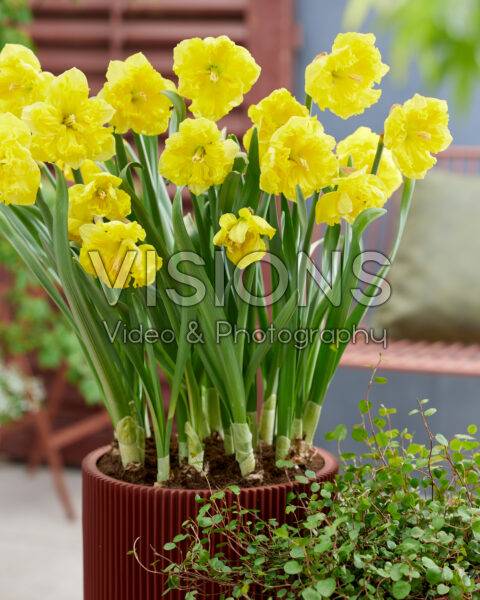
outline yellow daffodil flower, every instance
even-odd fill
[[[124,134],[131,128],[135,133],[151,136],[164,133],[168,127],[171,112],[172,104],[162,92],[166,90],[175,90],[175,85],[156,71],[141,51],[129,57],[124,61],[115,60],[110,62],[106,76],[107,81],[97,97],[103,99],[114,108],[116,112],[111,121],[117,133]]]
[[[197,119],[186,119],[180,124],[179,131],[171,136],[166,140],[165,149],[160,158],[159,167],[160,174],[177,185],[187,185],[193,194],[201,194],[211,186],[221,184],[232,168],[235,157],[240,147],[231,139],[223,139],[220,131],[214,122],[204,118]]]
[[[131,213],[131,205],[130,196],[122,190],[118,189],[122,182],[120,178],[108,173],[101,173],[92,176],[88,184],[80,185],[75,185],[69,188],[69,206],[68,227],[71,240],[81,242],[80,227],[88,223],[92,223],[95,218],[106,218],[110,220],[122,220]]]
[[[331,225],[339,223],[342,218],[351,225],[358,215],[367,208],[383,206],[387,200],[387,189],[382,180],[377,176],[366,172],[366,168],[354,172],[344,177],[340,177],[333,181],[333,184],[338,186],[336,191],[330,192],[320,197],[316,205],[316,217],[317,223],[324,223]]]
[[[251,105],[248,111],[248,115],[257,128],[258,133],[260,161],[267,150],[272,135],[293,116],[308,117],[309,113],[306,107],[298,102],[286,88],[281,88],[274,91],[268,96],[255,105]],[[250,143],[253,127],[244,134],[243,142],[246,149],[249,150]]]
[[[262,259],[266,253],[266,246],[262,236],[267,236],[271,239],[274,235],[276,231],[267,221],[260,217],[255,215],[249,207],[240,209],[238,219],[233,213],[226,213],[221,216],[219,221],[220,229],[213,238],[213,243],[218,246],[225,246],[228,259],[239,268],[244,269],[251,264]]]
[[[337,144],[336,152],[340,166],[347,166],[350,155],[353,161],[353,167],[360,169],[366,168],[367,172],[371,172],[380,136],[367,127],[359,127],[356,131]],[[381,160],[377,174],[384,183],[387,189],[387,196],[390,197],[400,186],[402,182],[402,176],[394,161],[391,151],[384,148]]]
[[[241,104],[243,97],[251,88],[258,78],[261,70],[249,52],[243,47],[237,45],[223,34],[221,37],[193,38],[182,41],[174,48],[174,64],[173,69],[178,78],[178,90],[180,94],[193,101],[190,107],[191,112],[197,117],[205,117],[215,121],[227,114],[235,107]]]
[[[325,52],[319,55],[307,66],[305,75],[306,87],[306,93],[311,96],[322,110],[328,108],[335,114],[345,119],[353,115],[360,114],[367,108],[379,100],[381,90],[373,89],[374,83],[380,83],[381,79],[388,72],[389,67],[382,63],[380,52],[375,46],[375,38],[374,34],[344,33],[338,35],[335,40],[330,54]]]
[[[162,260],[156,253],[152,246],[145,244],[137,246],[137,242],[145,240],[146,234],[143,228],[136,222],[112,221],[108,223],[85,224],[80,229],[80,235],[82,243],[79,259],[81,265],[86,272],[96,277],[100,277],[106,286],[117,289],[123,289],[128,287],[133,277],[135,286],[151,285],[155,280],[157,270],[162,267]]]
[[[30,131],[24,123],[14,115],[10,113],[0,114],[0,203],[20,205],[30,205],[35,203],[37,194],[40,184],[40,171],[38,165],[32,157],[29,148],[31,141]]]
[[[36,160],[47,162],[63,161],[67,166],[77,169],[88,159],[102,161],[111,158],[115,152],[114,140],[111,127],[103,127],[114,116],[114,109],[102,99],[88,97],[89,89],[85,75],[75,67],[54,79],[48,89],[45,102],[38,102],[23,109],[23,119],[29,126],[33,134],[32,145],[32,154]]]
[[[54,78],[52,74],[42,71],[39,61],[33,52],[25,46],[17,44],[6,44],[0,52],[0,112],[10,112],[16,116],[21,117],[23,108],[38,101],[44,100],[49,85]]]
[[[394,106],[385,122],[385,128],[384,139],[385,147],[390,149],[402,173],[407,177],[415,179],[422,179],[430,168],[436,163],[436,159],[431,153],[437,153],[443,151],[450,145],[452,138],[448,128],[449,115],[446,101],[426,97],[417,94],[402,105]]]
[[[314,192],[331,184],[332,179],[338,175],[338,165],[337,160],[332,151],[335,145],[335,138],[324,133],[323,127],[315,117],[291,117],[288,122],[277,130],[271,138],[269,148],[261,162],[261,172],[260,185],[261,189],[270,194],[283,194],[292,201],[296,201],[296,186],[298,185],[306,198]]]

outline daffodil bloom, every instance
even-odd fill
[[[49,85],[53,79],[53,75],[47,72],[42,72],[40,63],[34,53],[25,46],[17,44],[6,44],[0,52],[0,112],[10,112],[16,116],[21,117],[23,108],[35,102],[44,100]]]
[[[276,231],[265,219],[255,215],[249,207],[240,209],[238,219],[233,213],[226,213],[221,216],[219,221],[220,229],[214,237],[213,243],[218,246],[225,246],[228,259],[239,268],[244,269],[251,264],[262,259],[266,253],[266,246],[262,236],[267,236],[271,239],[274,235]]]
[[[402,105],[394,106],[386,120],[384,138],[385,147],[390,149],[402,173],[407,177],[415,179],[422,179],[430,168],[436,163],[436,159],[431,153],[438,153],[445,150],[453,140],[448,128],[449,115],[446,101],[426,97],[416,94]]]
[[[332,183],[337,186],[337,190],[325,194],[318,199],[316,206],[316,217],[317,223],[325,223],[330,226],[339,223],[342,218],[351,225],[359,214],[369,207],[382,207],[388,199],[386,186],[378,176],[366,172],[366,168],[359,170],[355,170],[347,176],[337,178]]]
[[[389,67],[382,63],[380,52],[375,46],[375,38],[374,34],[345,33],[337,35],[330,54],[325,52],[319,55],[307,66],[305,75],[306,87],[306,93],[311,96],[321,109],[329,108],[333,113],[345,119],[353,115],[359,114],[378,100],[381,94],[381,90],[373,89],[375,83],[380,83],[381,79],[388,72]]]
[[[338,175],[338,165],[337,160],[332,151],[335,145],[335,138],[324,133],[323,127],[315,117],[291,117],[288,122],[277,130],[271,138],[269,148],[261,162],[261,172],[260,185],[261,189],[270,194],[283,194],[292,201],[296,201],[296,186],[298,185],[306,198],[314,192],[331,184],[332,179]]]
[[[221,184],[232,168],[235,157],[239,149],[238,145],[231,139],[224,140],[220,131],[214,122],[204,118],[197,119],[186,119],[180,124],[179,131],[171,136],[166,140],[165,149],[160,158],[159,167],[160,174],[177,185],[187,185],[193,194],[201,194],[211,186]]]
[[[10,113],[0,114],[0,203],[22,205],[30,205],[35,203],[37,194],[40,184],[40,171],[38,165],[32,157],[29,148],[31,141],[30,131],[24,123],[14,115]]]
[[[102,161],[111,158],[115,152],[114,140],[111,127],[103,127],[114,116],[114,109],[101,98],[88,98],[89,88],[85,75],[74,67],[54,79],[48,89],[45,101],[32,104],[23,110],[23,119],[29,126],[33,134],[32,145],[32,154],[36,160],[47,162],[63,161],[67,166],[77,169],[88,159]]]
[[[124,134],[131,128],[135,133],[151,136],[164,133],[168,127],[172,107],[172,103],[162,92],[166,90],[175,90],[175,85],[156,71],[141,51],[129,57],[124,61],[115,60],[110,62],[106,76],[107,81],[98,96],[110,104],[115,110],[115,114],[110,122],[114,126],[117,133]]]
[[[274,91],[268,96],[255,105],[251,105],[248,111],[248,115],[257,128],[258,134],[260,160],[267,150],[272,135],[293,116],[308,117],[309,113],[306,107],[298,102],[286,88],[281,88]],[[244,145],[248,152],[253,128],[253,126],[245,134],[243,140]]]
[[[123,289],[128,287],[133,277],[135,286],[151,285],[155,280],[157,270],[162,267],[162,260],[156,253],[152,246],[144,244],[137,246],[137,242],[145,240],[146,234],[142,227],[136,222],[112,221],[108,223],[98,222],[94,224],[85,224],[80,229],[80,236],[82,240],[82,245],[79,258],[80,263],[86,272],[96,277],[100,277],[106,286],[117,289]]]
[[[341,166],[348,166],[349,157],[352,157],[353,165],[356,169],[361,169],[366,168],[369,173],[372,168],[380,136],[367,127],[359,127],[355,132],[337,144],[336,153]],[[402,182],[402,175],[395,163],[392,154],[390,150],[384,148],[381,160],[377,174],[384,183],[387,189],[387,194],[389,198],[400,186]]]
[[[81,241],[80,234],[80,227],[88,223],[92,223],[95,218],[106,218],[110,220],[122,220],[131,213],[131,205],[130,196],[122,190],[118,189],[122,182],[120,178],[108,173],[101,173],[92,176],[88,184],[78,184],[69,188],[69,205],[68,226],[70,238],[75,241]]]
[[[178,92],[192,101],[190,108],[191,112],[197,117],[205,117],[215,121],[227,114],[235,107],[241,104],[243,97],[251,88],[258,78],[261,70],[249,52],[243,47],[237,45],[223,34],[221,37],[193,38],[182,41],[174,48],[174,64],[173,69],[178,78]]]

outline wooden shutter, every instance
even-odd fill
[[[57,75],[75,65],[86,73],[93,93],[97,92],[103,84],[109,59],[123,59],[138,51],[142,51],[163,75],[172,78],[172,49],[183,38],[228,35],[232,40],[249,48],[257,61],[263,68],[261,77],[247,98],[247,104],[256,102],[277,87],[285,86],[292,89],[295,49],[299,41],[298,29],[294,20],[294,0],[30,0],[34,15],[31,31],[43,68]],[[221,123],[228,126],[230,132],[240,134],[249,126],[245,108],[238,108]]]

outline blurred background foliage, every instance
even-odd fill
[[[391,40],[391,52],[390,56],[393,76],[405,81],[410,67],[416,61],[425,80],[435,91],[443,84],[451,85],[458,108],[466,109],[471,106],[475,88],[480,80],[480,0],[349,0],[344,15],[344,28],[359,31],[373,12],[375,26],[389,35]]]
[[[100,402],[101,394],[96,381],[92,375],[73,332],[68,324],[52,305],[37,284],[35,279],[7,241],[0,237],[0,263],[6,270],[12,281],[12,285],[5,299],[8,303],[14,317],[11,322],[0,322],[0,345],[4,354],[9,357],[13,357],[29,353],[34,353],[39,367],[46,370],[55,369],[66,363],[68,381],[76,386],[88,403]],[[0,0],[0,51],[6,43],[22,44],[34,49],[34,45],[27,32],[26,27],[32,20],[32,14],[27,0]]]
[[[32,48],[32,43],[28,35],[24,29],[31,21],[32,17],[30,9],[27,0],[0,0],[0,51],[6,43],[12,43],[23,44]]]
[[[75,335],[67,322],[52,305],[30,272],[8,242],[0,237],[0,265],[7,269],[12,283],[3,302],[7,301],[13,317],[12,321],[0,321],[0,345],[5,356],[12,357],[34,352],[39,367],[43,369],[55,369],[64,363],[67,365],[67,380],[75,385],[88,402],[96,402],[102,399],[97,384],[85,360]]]

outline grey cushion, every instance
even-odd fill
[[[370,314],[370,323],[376,330],[385,328],[389,337],[420,340],[458,342],[480,342],[480,176],[450,173],[437,168],[428,174],[425,179],[417,182],[413,202],[400,248],[388,278],[392,288],[391,297],[384,305],[373,309]]]

